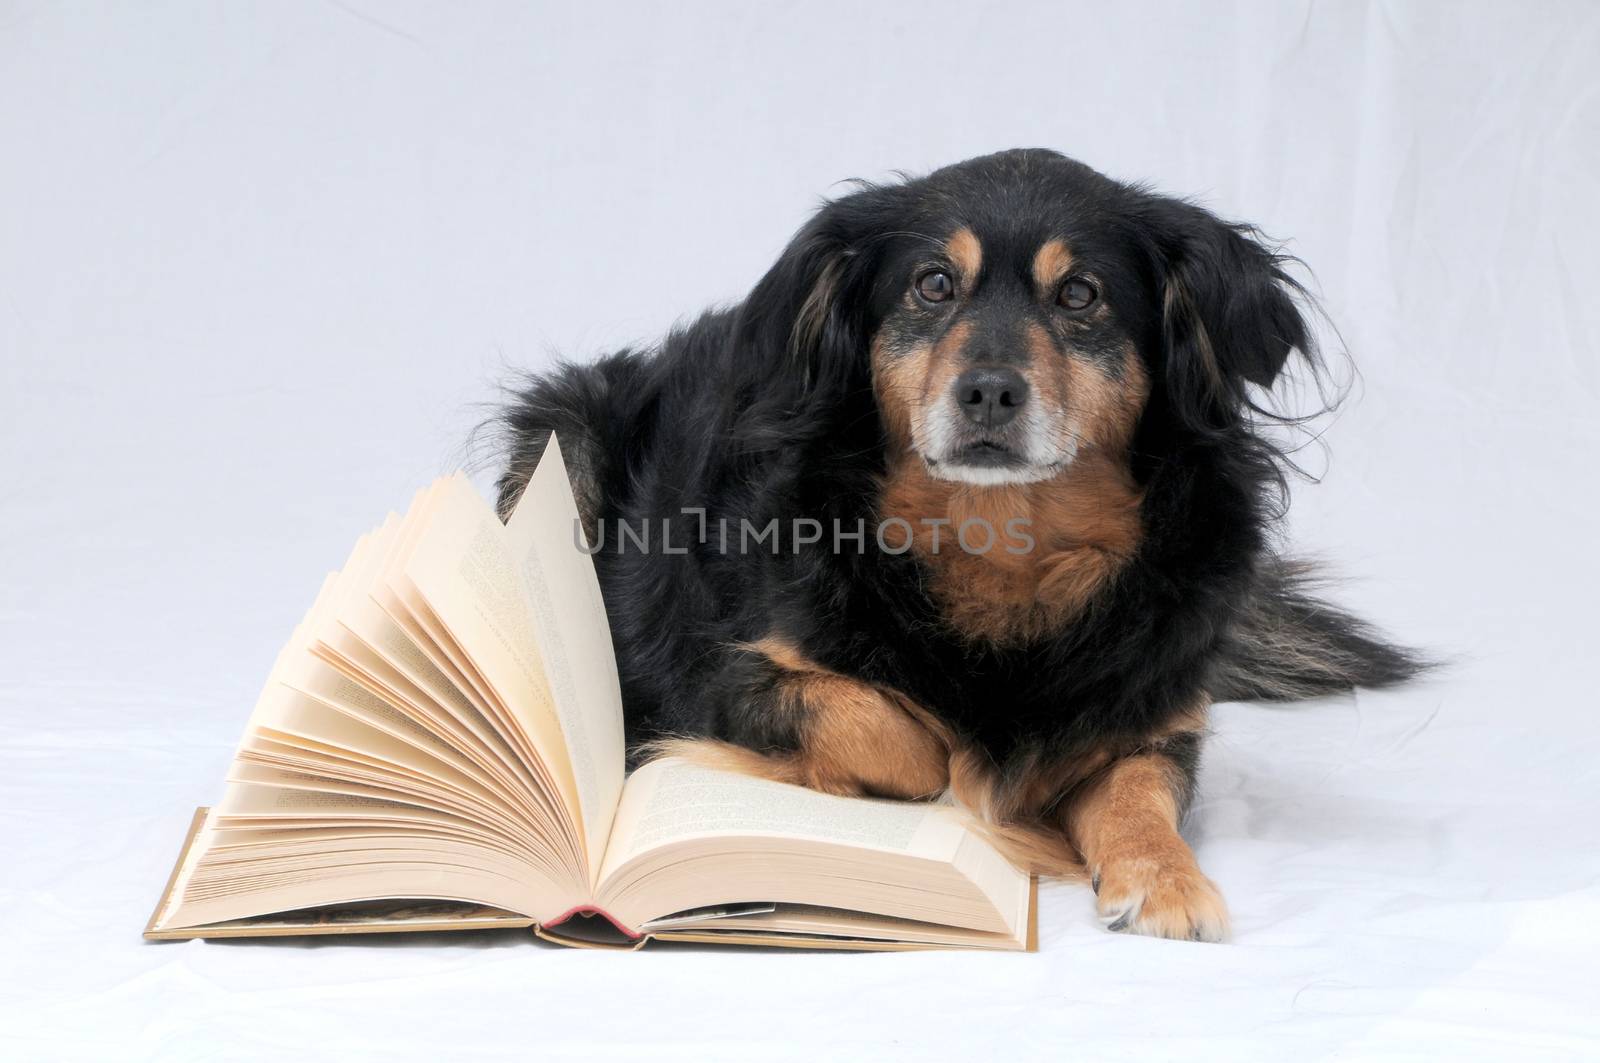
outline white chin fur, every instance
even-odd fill
[[[1052,478],[1063,470],[1070,461],[1044,466],[1031,465],[1009,468],[946,464],[942,463],[929,463],[929,470],[936,479],[986,486],[1014,485],[1038,482]]]
[[[1055,477],[1071,464],[1076,455],[1076,446],[1052,446],[1046,430],[1045,416],[1037,406],[1029,406],[1022,423],[1023,431],[1016,451],[1033,459],[1024,464],[1013,467],[978,466],[927,460],[926,455],[951,453],[957,448],[958,424],[954,410],[948,407],[938,411],[914,430],[914,446],[923,456],[929,472],[937,479],[983,486],[1002,486],[1041,482]]]

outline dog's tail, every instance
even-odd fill
[[[1314,573],[1305,563],[1276,559],[1263,571],[1258,585],[1227,638],[1209,689],[1215,701],[1261,700],[1292,701],[1345,692],[1357,687],[1380,688],[1398,685],[1432,668],[1436,664],[1414,651],[1388,641],[1368,624],[1316,597]]]
[[[645,389],[641,382],[643,361],[635,351],[620,351],[592,365],[560,364],[554,371],[528,378],[523,387],[513,389],[498,419],[507,453],[505,466],[498,483],[497,512],[507,519],[540,460],[552,433],[557,434],[581,518],[591,530],[600,513],[618,463],[613,458],[629,432],[637,431],[637,401]]]

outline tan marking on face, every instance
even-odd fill
[[[1120,375],[1112,375],[1099,363],[1070,351],[1061,351],[1043,326],[1031,321],[1024,331],[1031,359],[1030,379],[1036,395],[1046,409],[1064,411],[1056,431],[1075,438],[1080,447],[1087,445],[1116,453],[1126,450],[1149,396],[1149,378],[1131,343],[1125,345],[1121,355]]]
[[[1065,242],[1058,238],[1054,238],[1045,242],[1035,254],[1032,265],[1032,277],[1039,293],[1051,292],[1069,275],[1073,264],[1073,257]]]
[[[888,436],[891,452],[902,453],[911,447],[912,438],[911,431],[913,411],[920,408],[929,368],[932,351],[930,347],[920,346],[910,350],[888,351],[881,333],[872,343],[872,364],[875,399]]]
[[[946,243],[946,252],[960,279],[970,284],[980,273],[982,265],[982,250],[980,241],[970,228],[963,227],[950,236]]]
[[[1073,435],[1082,433],[1067,405],[1078,405],[1074,387],[1074,370],[1070,363],[1075,360],[1061,352],[1043,325],[1036,321],[1029,321],[1024,328],[1024,344],[1030,357],[1027,374],[1033,394],[1030,402],[1047,415],[1057,445],[1071,445]]]
[[[795,753],[766,755],[771,763],[757,766],[757,773],[830,793],[914,798],[932,796],[943,790],[948,782],[949,732],[935,717],[903,695],[833,671],[810,659],[788,639],[769,637],[742,647],[762,656],[782,671],[777,710],[794,715],[801,745]]]
[[[935,344],[917,346],[907,350],[890,350],[881,335],[874,339],[872,347],[873,386],[877,403],[894,454],[907,454],[920,442],[926,445],[927,417],[936,404],[945,401],[961,368],[960,357],[972,330],[971,322],[957,321]]]
[[[1121,375],[1116,381],[1115,398],[1101,424],[1100,438],[1095,441],[1105,450],[1125,450],[1130,445],[1148,401],[1150,393],[1150,381],[1142,360],[1131,341],[1123,345]]]

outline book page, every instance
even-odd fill
[[[404,562],[404,575],[459,650],[464,653],[519,735],[512,744],[530,749],[554,785],[556,801],[584,826],[592,816],[583,804],[563,732],[536,643],[534,623],[502,523],[463,476],[443,481],[427,525]],[[596,861],[597,851],[580,854],[588,865]]]
[[[1026,935],[980,931],[839,909],[797,904],[763,905],[762,910],[717,912],[702,917],[693,912],[677,919],[655,920],[645,926],[666,941],[676,937],[686,940],[742,939],[752,934],[770,934],[882,942],[914,943],[921,945],[954,948],[1025,949]],[[1017,920],[1022,927],[1026,925],[1025,918]]]
[[[756,835],[842,844],[948,862],[968,833],[958,810],[938,804],[838,797],[795,786],[700,767],[678,759],[668,758],[646,764],[629,777],[616,817],[602,875],[605,879],[614,869],[652,849],[695,838]]]
[[[394,805],[406,819],[390,819],[389,829],[362,839],[338,838],[322,853],[264,847],[245,860],[221,861],[211,858],[213,836],[227,833],[227,816],[216,810],[188,848],[149,929],[156,933],[325,905],[389,899],[420,898],[475,903],[525,915],[532,919],[548,918],[563,910],[565,892],[529,873],[525,865],[467,836],[405,831],[411,810],[397,803],[374,801],[341,795],[288,790],[272,785],[234,784],[240,810],[277,809],[295,805],[322,810],[342,798],[347,807],[373,809]],[[438,813],[423,813],[430,818],[443,819]]]
[[[614,648],[605,606],[591,557],[579,547],[579,517],[557,439],[553,434],[506,527],[508,546],[522,578],[540,652],[577,782],[595,878],[620,798],[625,774],[625,742],[622,702]]]
[[[765,902],[847,910],[1016,937],[1028,901],[1029,877],[1011,866],[972,829],[970,815],[951,805],[842,797],[668,758],[644,765],[626,782],[595,903],[630,928],[661,916],[709,906]]]

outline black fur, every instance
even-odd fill
[[[1031,754],[1145,741],[1202,697],[1298,697],[1407,679],[1418,664],[1347,616],[1308,598],[1268,547],[1282,481],[1280,455],[1258,433],[1250,385],[1270,385],[1293,352],[1316,357],[1282,261],[1245,228],[1224,224],[1200,208],[1115,182],[1049,151],[1016,151],[969,161],[899,185],[868,186],[823,207],[739,307],[705,315],[647,352],[628,351],[534,379],[505,413],[514,445],[500,500],[508,510],[552,429],[559,433],[587,517],[604,524],[674,521],[676,554],[623,549],[611,534],[595,557],[619,655],[629,735],[635,742],[663,734],[712,736],[768,751],[794,748],[793,720],[769,710],[770,665],[737,645],[779,631],[828,668],[897,690],[929,709],[1003,767]],[[868,344],[905,282],[895,270],[919,239],[944,236],[957,221],[1026,240],[1060,232],[1100,263],[1119,323],[1144,361],[1153,387],[1132,443],[1133,474],[1143,489],[1144,538],[1136,556],[1076,620],[1045,639],[1000,646],[970,639],[948,626],[914,556],[831,547],[722,553],[714,531],[719,517],[760,526],[801,516],[873,528],[886,439],[873,394]],[[712,525],[708,543],[694,542],[697,523],[684,509],[704,508]],[[1185,747],[1182,767],[1191,776],[1197,750]]]

